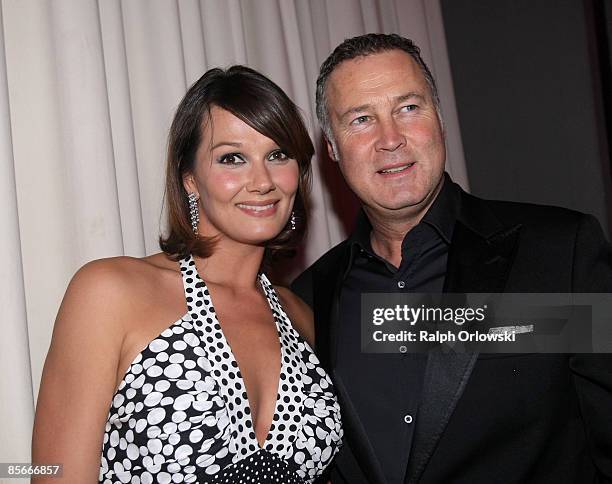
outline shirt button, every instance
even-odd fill
[[[398,283],[397,283],[399,288],[402,289],[405,287],[405,282],[403,281],[398,281]]]
[[[413,420],[413,417],[409,414],[408,414],[404,416],[404,422],[407,424],[411,424]]]

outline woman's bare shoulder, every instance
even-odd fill
[[[110,401],[116,386],[116,375],[129,322],[143,306],[136,294],[146,292],[147,279],[159,273],[150,261],[128,257],[115,257],[89,262],[77,271],[69,284],[58,312],[48,353],[45,362],[38,399],[33,436],[33,458],[35,462],[65,462],[70,471],[71,482],[78,482],[75,476],[89,476],[78,481],[93,481],[97,475],[95,470],[100,458],[100,445]],[[74,446],[74,442],[80,442],[77,450]]]
[[[133,292],[141,290],[143,285],[156,284],[156,280],[166,272],[179,273],[178,264],[168,259],[163,253],[141,258],[126,256],[121,256],[99,259],[87,263],[78,270],[69,285],[82,290],[90,290],[95,292],[100,296],[119,296],[123,298]]]
[[[279,286],[273,286],[280,298],[284,309],[291,321],[294,327],[309,344],[314,347],[315,334],[314,329],[314,320],[312,311],[307,304],[287,287]]]
[[[67,289],[59,309],[52,338],[52,349],[72,345],[77,341],[91,340],[92,345],[105,346],[107,351],[112,350],[107,355],[118,359],[126,335],[142,317],[143,311],[155,311],[156,300],[164,302],[163,296],[177,286],[178,269],[174,270],[172,265],[166,265],[157,255],[142,259],[123,256],[94,260],[81,267],[74,275]]]
[[[130,256],[120,256],[97,259],[87,263],[77,272],[86,271],[99,271],[99,274],[105,273],[111,275],[121,275],[128,276],[142,271],[161,270],[171,270],[179,273],[179,264],[171,259],[165,254],[161,252],[155,254],[139,258]]]
[[[151,306],[166,286],[171,287],[171,283],[177,276],[168,265],[165,269],[158,258],[138,258],[123,256],[95,260],[87,263],[78,270],[70,281],[59,310],[56,326],[74,326],[103,325],[107,333],[116,337],[124,334],[127,328],[142,309]]]
[[[94,260],[84,265],[76,272],[69,284],[60,306],[54,327],[48,359],[57,360],[58,364],[71,364],[63,357],[71,352],[71,361],[85,360],[91,363],[95,361],[109,363],[114,375],[126,335],[145,309],[151,310],[160,294],[176,280],[177,274],[173,275],[174,279],[165,276],[169,272],[161,267],[157,258],[141,259],[123,256]]]

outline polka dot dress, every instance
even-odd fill
[[[329,379],[310,347],[293,328],[266,276],[260,273],[259,279],[273,314],[280,339],[281,353],[281,368],[276,406],[270,430],[262,448],[256,440],[245,386],[237,363],[219,325],[208,289],[198,274],[192,255],[180,261],[188,312],[157,336],[132,362],[112,400],[104,434],[99,481],[105,483],[129,483],[134,484],[209,483],[224,484],[279,483],[286,484],[311,483],[326,468],[341,445],[342,433],[339,406]]]

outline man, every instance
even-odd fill
[[[612,255],[595,218],[560,208],[481,200],[466,193],[444,173],[445,155],[444,135],[435,83],[413,42],[395,35],[370,34],[343,41],[322,65],[317,84],[317,114],[327,141],[328,151],[363,206],[356,230],[348,239],[326,253],[294,282],[293,289],[312,306],[315,316],[317,354],[333,378],[342,407],[346,440],[332,477],[332,483],[441,483],[604,482],[612,481],[612,361],[608,355],[512,354],[368,354],[360,351],[360,295],[365,292],[462,292],[485,293],[508,292],[612,292]]]

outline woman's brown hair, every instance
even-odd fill
[[[299,182],[293,208],[295,224],[293,231],[289,222],[274,239],[266,243],[266,259],[275,254],[293,250],[301,239],[306,228],[306,197],[310,186],[311,160],[314,153],[313,145],[298,109],[279,86],[260,73],[244,66],[237,65],[226,69],[215,68],[208,71],[191,86],[179,105],[170,129],[168,147],[165,188],[168,236],[160,236],[160,247],[172,260],[178,260],[190,253],[201,258],[210,256],[214,248],[215,238],[194,234],[191,225],[188,198],[183,182],[185,176],[194,171],[197,151],[202,139],[202,131],[211,124],[210,111],[213,106],[225,109],[265,136],[273,140],[290,157],[296,159],[299,167]]]

